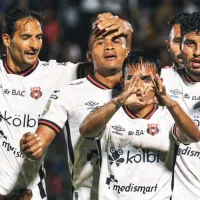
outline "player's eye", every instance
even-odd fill
[[[127,80],[130,80],[132,77],[132,75],[127,75]]]
[[[146,77],[142,77],[142,81],[143,80],[147,83],[151,82],[151,80],[150,76],[144,76]]]
[[[190,47],[192,47],[196,44],[192,41],[186,41],[185,44]]]

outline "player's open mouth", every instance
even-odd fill
[[[106,60],[114,60],[118,57],[114,54],[105,54],[104,57]]]
[[[195,68],[200,68],[200,59],[193,59],[192,62],[192,67]]]

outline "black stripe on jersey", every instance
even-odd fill
[[[179,150],[179,145],[175,143],[174,144],[174,149],[173,162],[172,175],[171,188],[172,192],[174,188],[174,173],[175,165],[177,156],[178,148]],[[169,199],[172,200],[172,197]]]
[[[42,182],[45,177],[45,174],[42,169],[42,165],[39,170],[40,183],[39,181],[38,186],[40,193],[41,198],[43,198],[47,196],[43,186],[43,182]]]
[[[96,140],[97,147],[99,152],[100,162],[100,168],[102,163],[102,157],[101,148],[101,144],[100,140],[102,139],[97,139],[99,140]]]
[[[50,128],[56,133],[60,133],[61,131],[61,129],[58,125],[51,121],[44,119],[40,119],[38,123],[38,125],[42,125],[46,126]]]
[[[15,74],[23,76],[27,76],[33,72],[37,67],[39,63],[39,60],[36,61],[32,67],[25,70],[17,73],[12,70],[8,65],[6,61],[6,57],[4,57],[3,62],[4,67],[7,73],[10,74]]]
[[[74,165],[75,160],[74,155],[73,147],[72,144],[71,135],[70,128],[68,120],[67,120],[65,124],[67,133],[67,143],[70,159],[71,161],[73,166],[72,175],[71,174],[72,178],[73,180]]]
[[[129,109],[127,106],[123,106],[122,105],[123,109],[128,116],[133,119],[139,118],[141,117],[137,116],[137,114]],[[152,115],[153,115],[158,108],[158,105],[155,105],[150,112],[145,115],[142,119],[150,119]]]
[[[109,87],[97,80],[94,76],[95,75],[89,74],[88,74],[86,78],[88,78],[86,79],[92,83],[92,84],[101,89],[107,90],[105,89],[111,89]]]

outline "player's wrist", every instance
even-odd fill
[[[172,100],[166,104],[166,107],[169,109],[174,109],[178,104],[176,101]]]

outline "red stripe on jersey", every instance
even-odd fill
[[[28,70],[27,71],[22,73],[23,74],[19,74],[22,76],[26,76],[27,75],[35,69],[39,62],[38,59],[33,66]]]
[[[102,89],[107,90],[105,89],[110,89],[108,86],[104,85],[96,80],[89,74],[90,75],[87,75],[88,80],[94,84],[96,86]]]
[[[158,105],[153,106],[155,107],[150,111],[151,112],[146,115],[144,115],[146,116],[142,118],[146,119],[150,119],[152,115],[153,115],[158,108]]]
[[[60,133],[60,129],[55,125],[52,123],[48,121],[43,120],[39,120],[39,123],[37,124],[42,125],[47,125],[48,127],[53,129],[53,131],[57,132],[55,133]]]
[[[191,83],[195,82],[199,82],[197,81],[196,81],[189,76],[184,69],[184,73],[183,73],[186,80]]]
[[[37,66],[39,62],[38,60],[36,61],[32,67],[27,70],[23,71],[19,73],[16,73],[7,65],[6,58],[5,56],[3,63],[4,66],[7,72],[7,73],[12,74],[17,74],[23,76],[25,76],[29,74],[33,71],[34,71],[34,70]]]
[[[129,116],[130,117],[133,119],[140,118],[140,117],[135,114],[137,113],[133,113],[130,109],[129,110],[127,106],[124,106],[125,111]],[[152,110],[143,117],[143,119],[150,119],[151,117],[155,112],[158,108],[158,105],[155,105]]]

